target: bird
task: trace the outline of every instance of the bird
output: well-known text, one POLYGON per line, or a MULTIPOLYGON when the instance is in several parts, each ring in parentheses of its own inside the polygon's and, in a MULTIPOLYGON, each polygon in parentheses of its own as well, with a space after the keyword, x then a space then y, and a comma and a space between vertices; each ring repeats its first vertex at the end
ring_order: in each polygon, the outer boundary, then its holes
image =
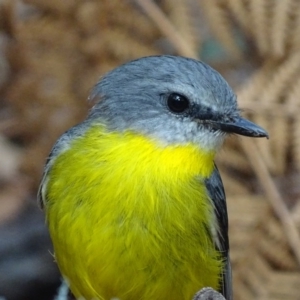
POLYGON ((105 74, 93 88, 89 97, 94 103, 85 120, 67 131, 57 140, 46 162, 38 194, 39 202, 45 211, 46 221, 53 244, 55 259, 62 275, 76 299, 95 300, 160 300, 164 299, 181 300, 191 299, 196 292, 204 287, 210 287, 221 292, 227 300, 232 299, 232 282, 229 252, 228 219, 224 187, 215 162, 215 156, 227 135, 239 135, 251 137, 268 137, 268 133, 261 127, 241 116, 241 111, 238 107, 236 95, 222 76, 207 64, 191 58, 167 55, 158 55, 139 58, 124 64, 105 74))

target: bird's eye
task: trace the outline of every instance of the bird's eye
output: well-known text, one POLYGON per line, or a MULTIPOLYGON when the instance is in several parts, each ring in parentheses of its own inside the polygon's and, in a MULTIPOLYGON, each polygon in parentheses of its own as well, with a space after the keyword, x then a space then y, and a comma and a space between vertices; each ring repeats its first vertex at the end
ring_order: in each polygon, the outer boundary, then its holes
POLYGON ((176 113, 180 113, 184 112, 188 107, 189 109, 189 101, 186 97, 176 93, 172 93, 168 96, 167 103, 167 104, 169 108, 171 111, 176 113))

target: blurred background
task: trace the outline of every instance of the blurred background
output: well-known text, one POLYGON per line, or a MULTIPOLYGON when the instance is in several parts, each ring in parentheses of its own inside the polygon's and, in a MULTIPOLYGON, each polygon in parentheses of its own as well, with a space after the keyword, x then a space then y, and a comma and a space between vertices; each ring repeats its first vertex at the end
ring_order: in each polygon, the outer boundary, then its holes
POLYGON ((36 195, 45 160, 55 140, 67 129, 84 119, 90 106, 87 99, 90 90, 103 73, 126 61, 143 56, 159 54, 182 55, 201 59, 217 69, 237 92, 239 104, 244 114, 269 131, 270 140, 259 140, 231 137, 217 158, 227 194, 230 224, 231 254, 233 269, 235 299, 300 299, 300 238, 300 177, 300 0, 70 0, 0 0, 0 296, 8 300, 53 300, 61 279, 53 259, 50 240, 44 222, 43 212, 37 206, 36 195))

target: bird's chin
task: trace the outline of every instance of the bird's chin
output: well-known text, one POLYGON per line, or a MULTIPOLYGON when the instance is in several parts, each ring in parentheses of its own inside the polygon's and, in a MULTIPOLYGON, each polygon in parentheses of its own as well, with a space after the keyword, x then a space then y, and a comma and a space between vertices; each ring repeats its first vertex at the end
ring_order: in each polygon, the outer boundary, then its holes
POLYGON ((215 152, 219 150, 223 144, 227 134, 221 131, 217 130, 212 130, 206 129, 208 130, 203 130, 199 132, 198 133, 195 137, 194 141, 192 141, 196 144, 201 148, 208 151, 213 151, 215 152))

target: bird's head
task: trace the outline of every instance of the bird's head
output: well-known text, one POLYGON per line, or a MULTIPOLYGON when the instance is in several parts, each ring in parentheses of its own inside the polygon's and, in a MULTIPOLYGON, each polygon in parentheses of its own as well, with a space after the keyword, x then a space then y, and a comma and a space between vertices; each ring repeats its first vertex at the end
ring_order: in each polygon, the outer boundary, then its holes
POLYGON ((95 87, 91 97, 99 97, 100 101, 94 106, 89 115, 89 120, 100 119, 110 130, 124 131, 128 130, 142 134, 156 140, 163 145, 185 144, 189 143, 196 144, 209 151, 218 149, 227 134, 230 133, 253 137, 268 137, 267 132, 255 124, 241 117, 235 94, 220 74, 204 63, 190 58, 167 56, 151 56, 132 61, 119 67, 105 75, 95 87))

